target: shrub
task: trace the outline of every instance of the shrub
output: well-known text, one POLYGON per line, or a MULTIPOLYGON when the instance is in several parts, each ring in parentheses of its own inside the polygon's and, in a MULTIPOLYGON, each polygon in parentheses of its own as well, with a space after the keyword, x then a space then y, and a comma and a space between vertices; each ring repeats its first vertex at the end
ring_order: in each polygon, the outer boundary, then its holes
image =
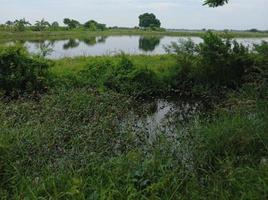
POLYGON ((46 83, 48 75, 48 69, 49 65, 47 61, 41 57, 33 56, 28 53, 24 47, 18 46, 10 46, 8 47, 4 47, 0 48, 0 88, 4 93, 6 95, 18 96, 24 93, 38 93, 44 91, 46 88, 46 83))
POLYGON ((154 92, 157 88, 157 81, 156 74, 152 71, 146 68, 139 68, 135 67, 132 61, 126 55, 122 54, 119 58, 119 61, 112 62, 111 60, 105 58, 101 60, 90 62, 87 69, 82 71, 81 75, 83 82, 82 86, 88 86, 101 89, 109 89, 114 91, 120 93, 131 95, 142 95, 149 92, 154 92))
POLYGON ((254 61, 250 55, 249 49, 236 41, 229 39, 223 39, 211 32, 208 32, 203 38, 203 42, 199 44, 194 44, 191 40, 185 41, 181 41, 178 43, 173 43, 165 49, 170 53, 174 53, 176 54, 179 71, 177 77, 179 79, 177 82, 177 86, 184 85, 185 82, 192 82, 196 84, 207 86, 212 88, 225 87, 235 88, 241 84, 249 68, 253 66, 254 61))
POLYGON ((132 62, 127 56, 123 54, 120 59, 119 63, 116 65, 115 69, 107 78, 104 84, 107 88, 112 89, 118 92, 131 95, 138 96, 139 96, 155 92, 157 85, 157 81, 156 74, 152 71, 146 68, 136 68, 132 62))
POLYGON ((112 72, 114 67, 114 63, 109 60, 104 58, 96 61, 91 61, 88 65, 86 70, 81 71, 81 76, 83 81, 83 85, 86 86, 88 86, 96 88, 103 87, 103 83, 106 81, 107 77, 112 72))
POLYGON ((254 51, 253 58, 255 62, 253 68, 249 69, 248 73, 245 80, 249 83, 254 85, 258 92, 258 96, 261 97, 267 97, 268 95, 268 88, 267 90, 268 80, 268 42, 263 41, 262 43, 258 45, 254 45, 254 51))
POLYGON ((204 42, 200 44, 197 49, 199 54, 201 58, 200 63, 201 78, 204 78, 201 81, 211 85, 235 87, 241 84, 242 79, 247 69, 252 66, 253 62, 250 58, 249 53, 249 49, 236 41, 228 39, 224 40, 212 32, 208 32, 203 38, 204 42))
POLYGON ((197 60, 196 57, 196 45, 191 39, 185 40, 180 39, 178 43, 174 42, 172 42, 170 46, 165 47, 167 52, 170 53, 174 53, 176 56, 177 65, 174 73, 173 74, 172 81, 172 85, 176 87, 180 87, 182 89, 186 89, 192 86, 191 74, 193 70, 197 60))

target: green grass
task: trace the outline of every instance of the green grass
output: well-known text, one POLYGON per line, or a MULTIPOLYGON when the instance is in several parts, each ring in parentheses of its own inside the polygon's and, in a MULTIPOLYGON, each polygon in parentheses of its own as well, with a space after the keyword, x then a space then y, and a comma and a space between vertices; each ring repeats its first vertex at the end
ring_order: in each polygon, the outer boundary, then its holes
MULTIPOLYGON (((108 60, 112 62, 119 62, 121 58, 121 56, 120 55, 112 57, 110 56, 83 57, 67 58, 56 60, 54 65, 51 69, 51 72, 56 75, 63 76, 67 74, 75 74, 80 72, 81 71, 86 69, 88 64, 91 62, 97 62, 102 60, 103 59, 108 60)), ((152 70, 156 73, 161 74, 166 72, 170 68, 176 65, 176 60, 174 56, 168 55, 151 56, 139 55, 132 55, 127 57, 129 57, 129 58, 137 68, 142 68, 146 67, 152 70)))
MULTIPOLYGON (((133 56, 120 55, 113 57, 90 57, 68 58, 56 60, 50 70, 51 79, 48 92, 35 99, 24 97, 11 100, 4 98, 0 100, 0 200, 15 199, 117 199, 164 199, 168 200, 187 199, 268 199, 268 113, 267 86, 262 74, 253 80, 264 83, 262 88, 259 83, 244 83, 235 91, 225 89, 226 96, 219 105, 213 101, 208 103, 214 108, 207 113, 201 113, 187 123, 177 125, 174 136, 160 134, 153 140, 148 140, 147 128, 134 129, 131 119, 122 129, 122 123, 130 113, 146 116, 150 108, 128 94, 134 91, 139 92, 145 88, 145 92, 162 88, 166 91, 170 83, 182 71, 175 57, 170 55, 156 56, 133 56)), ((265 74, 266 56, 261 54, 256 59, 256 66, 261 65, 265 74)))
POLYGON ((130 127, 120 131, 117 126, 118 120, 123 119, 125 115, 135 107, 135 103, 128 97, 114 93, 99 93, 93 90, 83 89, 72 89, 70 90, 58 90, 45 96, 38 102, 27 100, 20 100, 7 103, 0 102, 1 113, 0 118, 0 158, 1 180, 0 195, 2 199, 132 199, 267 199, 268 173, 268 164, 266 159, 268 155, 267 120, 268 109, 267 101, 257 100, 251 96, 244 97, 239 94, 232 95, 230 102, 241 102, 237 104, 232 103, 232 110, 221 109, 214 111, 214 120, 200 119, 189 124, 177 133, 185 134, 180 140, 188 148, 186 157, 181 152, 177 142, 161 135, 154 143, 147 143, 146 136, 142 132, 137 136, 130 127), (254 103, 245 104, 249 100, 254 103))
MULTIPOLYGON (((18 32, 14 32, 0 31, 0 41, 8 41, 16 39, 23 40, 47 39, 61 39, 80 38, 84 38, 90 36, 104 36, 127 35, 139 35, 162 36, 195 36, 199 37, 203 36, 206 32, 171 32, 167 31, 163 32, 153 31, 147 31, 132 29, 110 29, 112 30, 100 31, 87 31, 83 30, 65 31, 52 31, 36 32, 32 31, 18 32)), ((231 36, 240 38, 247 37, 268 37, 268 33, 263 33, 241 32, 228 32, 231 36)), ((225 36, 225 32, 218 32, 218 35, 225 36)))

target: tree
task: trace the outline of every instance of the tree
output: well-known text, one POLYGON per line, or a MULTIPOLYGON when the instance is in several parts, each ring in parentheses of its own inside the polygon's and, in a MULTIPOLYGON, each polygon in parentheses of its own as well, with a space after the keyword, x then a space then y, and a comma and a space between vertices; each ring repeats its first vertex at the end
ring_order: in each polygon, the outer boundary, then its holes
POLYGON ((15 27, 16 30, 19 31, 24 31, 25 30, 27 25, 32 25, 27 21, 26 21, 24 17, 23 19, 17 20, 14 21, 15 27))
POLYGON ((139 26, 144 28, 148 28, 151 27, 151 28, 155 27, 159 28, 161 25, 161 24, 160 20, 156 18, 156 17, 153 13, 149 14, 150 13, 145 13, 139 16, 139 26))
POLYGON ((14 22, 13 22, 9 20, 5 23, 7 26, 11 26, 14 25, 14 22))
POLYGON ((71 19, 67 18, 66 17, 63 21, 65 25, 67 25, 69 29, 79 28, 78 27, 80 26, 80 23, 76 20, 71 19))
POLYGON ((103 30, 102 31, 106 29, 106 25, 105 24, 101 24, 93 20, 91 20, 87 21, 84 25, 84 27, 93 31, 99 30, 103 30))
POLYGON ((48 27, 50 27, 50 23, 49 22, 44 20, 43 18, 41 21, 36 21, 35 26, 35 30, 39 31, 43 31, 44 30, 48 27))
POLYGON ((207 5, 211 7, 216 7, 221 6, 227 3, 228 3, 229 0, 205 0, 204 6, 205 5, 207 5))
POLYGON ((55 21, 55 23, 54 21, 51 25, 51 27, 53 30, 57 30, 59 27, 59 23, 55 21))

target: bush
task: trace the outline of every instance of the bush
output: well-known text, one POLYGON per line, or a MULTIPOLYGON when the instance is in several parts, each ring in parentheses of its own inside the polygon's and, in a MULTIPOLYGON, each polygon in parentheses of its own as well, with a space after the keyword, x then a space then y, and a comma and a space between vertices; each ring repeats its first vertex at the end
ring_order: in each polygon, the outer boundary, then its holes
POLYGON ((108 59, 104 59, 93 62, 90 62, 87 69, 82 71, 81 75, 83 82, 82 86, 88 86, 96 88, 103 90, 104 89, 109 89, 119 93, 130 95, 138 96, 146 94, 150 94, 156 91, 158 86, 156 74, 153 71, 146 68, 139 68, 135 67, 132 61, 126 55, 122 54, 119 58, 119 61, 112 62, 112 61, 108 59))
POLYGON ((0 90, 2 90, 5 95, 18 96, 25 93, 36 93, 43 92, 46 88, 46 83, 48 75, 48 71, 49 65, 47 61, 41 57, 33 56, 28 53, 24 47, 18 46, 10 46, 8 47, 4 47, 0 48, 0 90))
POLYGON ((154 92, 157 88, 157 81, 156 74, 152 71, 146 68, 136 68, 130 59, 125 55, 121 55, 120 61, 116 66, 114 71, 107 78, 104 84, 107 88, 112 89, 118 92, 126 94, 138 96, 142 96, 146 94, 150 94, 154 92))
POLYGON ((233 88, 241 84, 243 77, 245 74, 247 69, 253 65, 253 60, 250 59, 249 53, 249 49, 236 41, 228 39, 224 40, 212 32, 208 32, 203 38, 204 42, 200 44, 197 49, 199 55, 201 59, 199 64, 201 74, 199 74, 202 79, 200 81, 207 83, 205 84, 220 86, 228 86, 233 88))
POLYGON ((236 41, 229 39, 223 39, 211 32, 208 32, 203 38, 203 42, 199 44, 194 44, 191 40, 185 41, 181 41, 178 43, 173 43, 165 49, 170 53, 176 54, 179 71, 177 77, 177 86, 185 85, 184 83, 190 82, 199 85, 207 86, 211 88, 228 87, 235 88, 243 83, 244 77, 249 69, 253 66, 254 60, 250 55, 249 49, 236 41))

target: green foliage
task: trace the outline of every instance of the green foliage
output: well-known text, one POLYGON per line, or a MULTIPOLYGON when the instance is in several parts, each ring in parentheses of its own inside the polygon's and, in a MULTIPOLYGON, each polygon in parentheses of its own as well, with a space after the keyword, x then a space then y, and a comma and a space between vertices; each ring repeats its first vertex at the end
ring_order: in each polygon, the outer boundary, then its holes
POLYGON ((192 86, 193 88, 192 74, 195 68, 196 62, 197 62, 196 55, 196 46, 194 42, 190 39, 186 40, 179 40, 179 43, 173 42, 165 48, 168 53, 173 54, 175 53, 176 57, 177 65, 174 72, 172 74, 170 80, 171 78, 171 83, 174 87, 178 87, 183 90, 190 91, 192 86))
POLYGON ((67 18, 66 17, 63 21, 65 25, 67 25, 69 29, 74 29, 80 27, 80 23, 76 20, 67 18))
POLYGON ((228 3, 229 0, 205 0, 204 6, 205 5, 209 5, 211 7, 215 7, 222 6, 227 3, 228 3))
POLYGON ((60 27, 58 21, 57 23, 56 21, 52 23, 51 26, 52 30, 56 30, 60 28, 58 27, 60 27))
MULTIPOLYGON (((203 74, 202 68, 206 66, 216 67, 215 63, 222 63, 222 57, 227 58, 228 65, 233 62, 233 55, 254 59, 254 67, 267 68, 267 43, 256 45, 253 54, 231 43, 208 34, 201 45, 196 45, 190 40, 172 44, 173 48, 169 48, 176 55, 153 56, 128 56, 123 54, 113 57, 82 57, 78 59, 67 58, 57 61, 60 72, 53 71, 58 80, 54 80, 55 86, 50 93, 43 96, 37 101, 22 99, 6 103, 0 100, 0 194, 2 199, 18 199, 22 197, 26 199, 168 199, 241 199, 245 197, 249 199, 267 199, 268 172, 267 167, 268 148, 267 125, 268 109, 266 97, 259 94, 259 85, 245 85, 228 96, 228 101, 205 117, 199 117, 177 128, 171 136, 158 133, 155 140, 149 141, 146 129, 134 129, 136 122, 128 122, 129 113, 135 112, 148 113, 141 103, 128 96, 146 94, 150 96, 160 88, 168 89, 164 82, 174 78, 179 81, 184 78, 185 82, 197 80, 197 74, 203 74), (169 62, 174 57, 178 63, 169 62), (74 68, 67 73, 68 66, 74 68), (122 125, 126 120, 127 124, 122 125)), ((0 64, 3 60, 10 61, 8 66, 40 66, 41 60, 31 56, 23 48, 12 47, 0 49, 0 64)), ((208 84, 198 79, 200 86, 208 84)), ((262 89, 267 90, 267 86, 262 89)))
POLYGON ((27 25, 31 25, 29 22, 25 20, 25 18, 22 19, 18 20, 15 20, 14 22, 14 26, 16 31, 25 31, 26 29, 26 28, 27 25))
POLYGON ((252 84, 254 84, 257 89, 258 87, 259 94, 261 97, 265 97, 268 96, 268 90, 267 92, 268 82, 268 43, 264 41, 262 43, 258 45, 254 45, 254 55, 252 55, 254 60, 254 65, 252 68, 248 70, 248 74, 246 78, 246 80, 252 84))
POLYGON ((158 28, 162 25, 161 24, 160 20, 156 18, 156 17, 153 13, 149 14, 150 13, 145 13, 139 16, 139 26, 145 28, 154 28, 154 27, 158 28))
MULTIPOLYGON (((167 51, 170 53, 176 53, 178 62, 178 64, 181 68, 182 72, 182 76, 179 76, 179 79, 191 81, 194 84, 200 84, 215 88, 225 86, 235 88, 243 83, 245 77, 250 68, 252 68, 254 63, 254 59, 250 55, 249 49, 236 41, 228 38, 226 39, 222 39, 217 35, 209 31, 207 34, 203 36, 203 42, 197 45, 196 45, 191 41, 183 41, 178 44, 174 43, 167 47, 167 51)), ((181 80, 178 80, 180 84, 181 84, 181 80)))
POLYGON ((9 26, 15 25, 13 24, 15 23, 9 20, 5 23, 5 24, 9 26))
POLYGON ((17 46, 12 46, 8 47, 0 47, 0 89, 7 95, 17 96, 22 93, 33 93, 44 91, 46 87, 46 79, 48 75, 48 70, 49 64, 43 58, 31 56, 23 47, 17 46))
MULTIPOLYGON (((251 97, 241 97, 236 93, 234 97, 242 103, 232 104, 229 112, 227 108, 215 110, 212 120, 198 119, 178 129, 176 136, 184 135, 178 140, 170 139, 164 135, 159 136, 152 144, 147 142, 145 133, 142 129, 140 135, 130 127, 118 128, 118 121, 122 121, 133 108, 138 105, 126 96, 109 92, 105 93, 100 93, 94 90, 73 88, 66 90, 58 88, 55 92, 45 96, 39 102, 31 101, 15 101, 7 104, 0 101, 0 133, 1 143, 8 147, 8 155, 5 149, 1 155, 5 160, 5 184, 0 186, 0 195, 9 199, 15 199, 22 196, 29 199, 35 198, 52 199, 212 199, 240 199, 244 197, 251 199, 267 199, 267 187, 268 181, 267 166, 267 148, 268 144, 267 131, 267 101, 259 100, 251 104, 245 104, 251 97), (182 145, 186 146, 186 154, 181 155, 180 149, 182 145)), ((123 69, 131 70, 130 61, 125 60, 123 69)))
POLYGON ((88 20, 90 21, 87 21, 84 25, 85 28, 91 30, 91 31, 95 31, 99 30, 104 31, 106 29, 106 25, 105 24, 101 24, 93 20, 88 20))
POLYGON ((234 87, 240 84, 244 75, 245 75, 247 70, 253 65, 253 60, 249 56, 249 52, 248 48, 239 43, 234 40, 232 41, 229 39, 224 40, 209 31, 208 34, 203 37, 204 42, 200 44, 198 48, 198 52, 200 56, 200 65, 202 66, 203 74, 203 78, 205 75, 206 82, 209 82, 213 85, 224 85, 234 87))
POLYGON ((86 70, 82 70, 80 76, 81 76, 79 85, 88 86, 100 89, 101 90, 112 90, 119 93, 137 96, 149 95, 159 90, 160 86, 159 87, 160 81, 157 77, 155 73, 151 70, 147 68, 139 68, 133 64, 133 62, 125 55, 123 54, 118 57, 117 61, 113 61, 107 58, 99 59, 95 61, 91 61, 88 65, 86 70))
POLYGON ((34 29, 36 31, 43 31, 51 26, 49 22, 44 20, 43 18, 41 21, 36 21, 34 29))
POLYGON ((133 96, 149 95, 153 92, 157 90, 158 83, 157 80, 156 76, 154 72, 146 68, 140 69, 135 69, 133 64, 126 55, 122 55, 121 59, 117 66, 116 66, 114 71, 108 76, 106 82, 105 80, 104 85, 108 88, 121 93, 135 95, 133 96))

